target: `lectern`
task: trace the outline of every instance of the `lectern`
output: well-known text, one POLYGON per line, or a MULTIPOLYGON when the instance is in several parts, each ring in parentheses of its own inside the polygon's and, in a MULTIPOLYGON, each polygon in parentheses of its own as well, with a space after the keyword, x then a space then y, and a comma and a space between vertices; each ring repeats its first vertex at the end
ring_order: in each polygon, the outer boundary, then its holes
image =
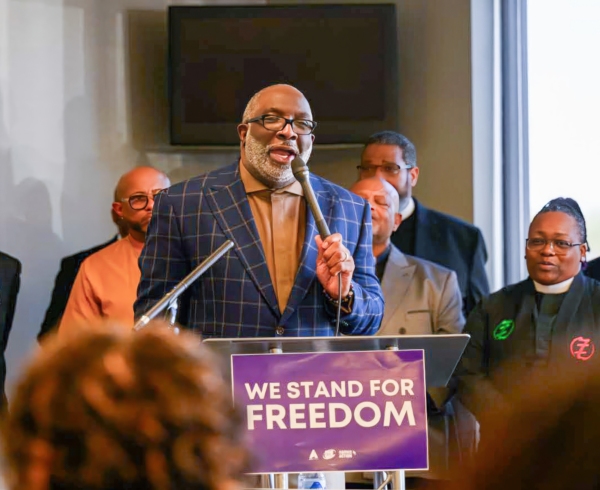
MULTIPOLYGON (((320 353, 322 360, 334 357, 328 353, 354 353, 348 359, 358 359, 369 356, 370 366, 377 365, 377 356, 381 356, 381 378, 385 379, 386 372, 394 372, 396 376, 399 371, 386 371, 386 366, 385 351, 399 351, 395 356, 410 359, 419 359, 424 370, 424 386, 418 387, 424 400, 425 387, 441 387, 446 386, 469 340, 469 335, 463 334, 456 335, 396 336, 371 336, 256 338, 206 339, 205 343, 215 351, 235 361, 240 359, 231 356, 248 356, 254 354, 312 354, 311 360, 317 359, 316 355, 320 353)), ((314 467, 313 471, 344 471, 344 468, 351 468, 351 471, 379 471, 385 469, 389 474, 388 480, 394 490, 403 490, 405 486, 404 481, 404 469, 415 469, 413 465, 405 468, 387 467, 370 467, 334 466, 341 469, 333 469, 331 459, 342 456, 341 448, 333 447, 324 451, 306 448, 315 459, 322 458, 315 464, 323 464, 321 468, 314 467)), ((272 474, 270 488, 288 488, 286 475, 275 468, 281 468, 275 461, 272 468, 263 472, 272 474)), ((332 364, 339 379, 343 379, 346 370, 350 371, 349 364, 345 361, 332 364)), ((291 469, 282 471, 293 473, 310 470, 303 469, 308 462, 304 461, 298 463, 299 470, 291 469)), ((253 358, 258 363, 262 358, 257 356, 252 358, 245 358, 246 366, 251 366, 253 358)), ((426 405, 415 400, 418 410, 426 412, 426 405)), ((271 405, 271 410, 284 410, 283 406, 271 405)), ((344 450, 344 457, 352 457, 351 452, 344 450)), ((369 408, 369 401, 364 401, 360 405, 369 408)), ((426 464, 426 441, 423 450, 426 464)), ((230 370, 234 362, 225 363, 230 370)), ((381 450, 386 451, 386 444, 381 444, 381 450)), ((320 402, 328 402, 327 398, 316 400, 320 402)), ((253 398, 259 387, 254 386, 253 398)), ((389 432, 394 430, 394 426, 385 429, 389 432)), ((298 356, 302 362, 307 356, 298 356)), ((387 482, 382 482, 380 488, 384 488, 387 482)), ((393 420, 393 416, 388 416, 386 421, 393 420)), ((396 421, 400 413, 395 412, 396 421)), ((347 464, 337 460, 336 464, 347 464)), ((302 447, 302 442, 294 445, 302 447)), ((296 468, 288 465, 284 468, 296 468)), ((284 359, 277 357, 277 362, 284 359)), ((301 405, 295 404, 296 410, 301 405)), ((386 460, 383 453, 381 459, 386 460)), ((405 445, 412 448, 412 444, 405 445)), ((232 376, 230 371, 227 376, 232 376)))

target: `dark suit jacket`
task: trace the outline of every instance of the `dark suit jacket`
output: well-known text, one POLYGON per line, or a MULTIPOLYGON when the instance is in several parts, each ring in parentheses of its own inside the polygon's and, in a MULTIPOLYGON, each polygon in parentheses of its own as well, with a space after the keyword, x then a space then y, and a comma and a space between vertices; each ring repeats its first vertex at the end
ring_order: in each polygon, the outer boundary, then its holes
POLYGON ((4 354, 7 346, 13 320, 20 283, 21 264, 17 259, 0 252, 0 339, 1 343, 0 348, 0 394, 1 398, 0 402, 4 407, 6 402, 4 389, 6 374, 6 366, 4 354))
POLYGON ((50 303, 46 312, 38 337, 38 342, 47 334, 54 330, 60 321, 64 312, 71 290, 80 267, 82 263, 87 257, 113 243, 117 240, 118 234, 110 241, 67 257, 62 259, 60 269, 56 277, 50 303))
MULTIPOLYGON (((535 306, 535 289, 532 281, 528 279, 519 283, 506 287, 484 300, 471 312, 464 331, 471 335, 471 340, 465 351, 459 368, 460 380, 459 393, 465 404, 478 416, 488 406, 497 406, 503 403, 503 394, 508 392, 518 380, 514 376, 515 371, 541 369, 536 359, 535 348, 536 333, 533 321, 533 314, 535 306)), ((600 283, 579 273, 575 278, 560 308, 552 334, 551 345, 545 369, 559 369, 566 362, 575 364, 587 372, 591 363, 600 363, 600 283), (587 357, 592 350, 596 350, 588 360, 577 356, 587 357)))
POLYGON ((600 256, 598 258, 591 260, 587 265, 583 273, 588 277, 600 281, 600 256))
MULTIPOLYGON (((190 287, 189 302, 186 315, 180 318, 181 323, 207 337, 327 336, 334 334, 333 326, 335 313, 324 295, 315 271, 317 252, 315 237, 318 233, 313 216, 307 212, 305 240, 296 277, 286 309, 281 315, 256 225, 236 163, 175 185, 157 196, 143 251, 140 258, 141 277, 135 309, 136 318, 144 313, 210 254, 227 240, 232 240, 235 246, 190 287)), ((354 259, 356 268, 353 275, 354 303, 350 314, 342 314, 340 331, 346 334, 373 334, 379 326, 383 311, 382 293, 374 270, 370 209, 365 200, 315 175, 311 175, 310 180, 319 204, 332 233, 339 232, 354 259)))
MULTIPOLYGON (((466 316, 483 297, 489 295, 489 287, 485 267, 487 259, 487 252, 483 237, 478 228, 457 218, 425 207, 415 199, 415 245, 414 256, 425 259, 448 268, 456 272, 463 301, 463 310, 466 316)), ((399 231, 392 235, 392 244, 399 245, 399 231)))

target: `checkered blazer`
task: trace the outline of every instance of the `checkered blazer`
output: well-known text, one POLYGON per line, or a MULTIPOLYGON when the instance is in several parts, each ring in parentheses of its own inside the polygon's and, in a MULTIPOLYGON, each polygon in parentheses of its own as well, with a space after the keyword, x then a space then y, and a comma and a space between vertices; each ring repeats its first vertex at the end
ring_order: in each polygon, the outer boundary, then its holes
MULTIPOLYGON (((229 238, 236 245, 188 289, 186 303, 181 310, 184 314, 178 321, 206 337, 329 336, 334 335, 335 313, 325 298, 315 273, 317 250, 314 239, 318 232, 312 215, 308 212, 305 238, 299 268, 286 309, 280 312, 257 229, 239 172, 240 164, 236 163, 175 185, 157 196, 143 251, 140 258, 141 278, 134 310, 136 318, 142 315, 208 256, 229 238)), ((346 190, 312 174, 311 183, 324 216, 332 233, 341 232, 345 245, 353 255, 356 267, 353 276, 354 302, 351 314, 342 314, 340 331, 345 334, 374 334, 380 326, 383 310, 383 297, 374 270, 370 208, 364 200, 346 190)))

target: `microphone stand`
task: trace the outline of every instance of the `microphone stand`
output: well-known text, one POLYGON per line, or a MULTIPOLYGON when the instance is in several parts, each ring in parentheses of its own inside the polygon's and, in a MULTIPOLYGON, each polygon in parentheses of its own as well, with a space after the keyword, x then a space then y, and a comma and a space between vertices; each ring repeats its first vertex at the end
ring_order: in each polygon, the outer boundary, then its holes
POLYGON ((234 246, 233 241, 228 240, 223 244, 203 261, 189 274, 142 316, 139 319, 134 325, 133 330, 138 331, 144 328, 148 323, 162 312, 166 308, 171 308, 170 323, 174 323, 173 313, 172 309, 175 307, 177 299, 193 282, 203 274, 230 249, 234 246))

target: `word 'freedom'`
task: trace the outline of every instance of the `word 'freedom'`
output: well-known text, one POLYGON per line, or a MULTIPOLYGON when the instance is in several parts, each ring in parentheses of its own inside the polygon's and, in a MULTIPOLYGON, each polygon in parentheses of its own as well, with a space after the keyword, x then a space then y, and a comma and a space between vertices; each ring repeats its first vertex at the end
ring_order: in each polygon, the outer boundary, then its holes
MULTIPOLYGON (((361 427, 369 428, 378 425, 388 427, 394 423, 399 426, 406 422, 412 427, 416 424, 411 400, 404 400, 399 410, 392 400, 387 400, 382 406, 372 401, 363 401, 352 408, 346 404, 336 401, 325 403, 292 403, 287 406, 275 403, 247 405, 246 410, 248 430, 254 430, 259 426, 263 426, 267 429, 343 428, 354 422, 361 427)), ((286 391, 282 393, 280 383, 245 384, 246 391, 250 400, 280 399, 282 398, 297 399, 302 396, 313 399, 322 398, 355 398, 367 393, 361 381, 332 381, 328 384, 322 381, 317 383, 312 381, 290 382, 286 384, 286 391)), ((368 386, 368 394, 372 397, 384 395, 388 397, 401 396, 414 396, 412 379, 387 379, 385 380, 370 380, 368 386)))

